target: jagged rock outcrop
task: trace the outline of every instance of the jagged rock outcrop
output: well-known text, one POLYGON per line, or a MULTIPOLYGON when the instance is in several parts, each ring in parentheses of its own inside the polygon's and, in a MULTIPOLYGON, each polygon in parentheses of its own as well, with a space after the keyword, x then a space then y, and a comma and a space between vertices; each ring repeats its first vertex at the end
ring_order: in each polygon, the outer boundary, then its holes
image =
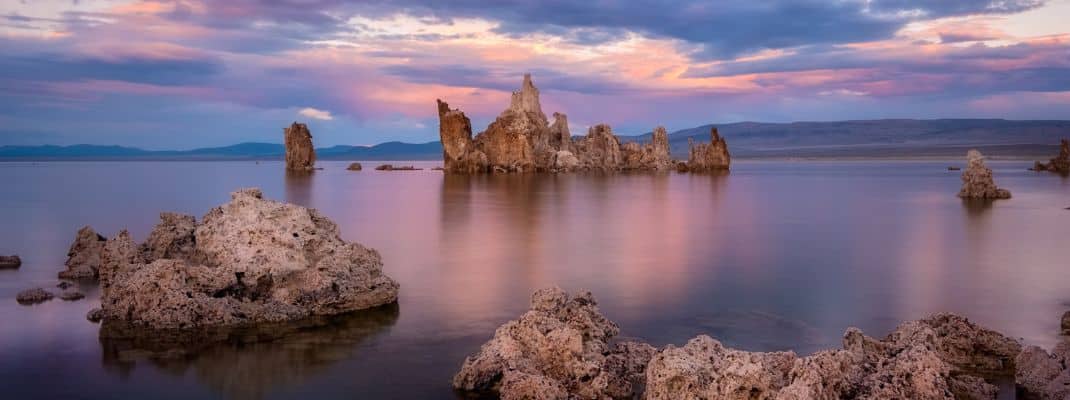
POLYGON ((444 171, 454 173, 473 173, 484 172, 488 170, 487 156, 475 146, 472 137, 472 132, 470 120, 462 111, 455 109, 450 109, 448 103, 436 99, 438 106, 438 110, 440 122, 440 138, 443 148, 444 171))
POLYGON ((101 262, 100 257, 101 252, 107 239, 103 236, 97 233, 90 226, 83 226, 76 234, 75 240, 70 247, 68 253, 68 258, 65 264, 67 269, 58 273, 58 277, 62 279, 89 280, 97 279, 98 271, 101 262))
POLYGON ((19 292, 16 296, 16 299, 19 304, 26 305, 38 304, 50 300, 54 298, 54 294, 42 288, 34 288, 19 292))
POLYGON ((610 345, 610 340, 619 333, 619 328, 599 313, 595 300, 590 293, 580 293, 572 297, 558 287, 536 291, 532 296, 530 309, 517 320, 509 322, 497 329, 492 339, 481 347, 479 353, 466 359, 460 371, 454 376, 453 386, 461 390, 496 392, 504 399, 583 398, 589 399, 608 398, 632 398, 642 386, 646 364, 655 351, 653 347, 643 343, 627 342, 610 345))
POLYGON ((893 398, 912 399, 994 398, 999 389, 979 377, 1012 373, 1014 358, 1021 348, 1015 341, 975 325, 964 318, 948 314, 941 314, 922 320, 905 323, 883 340, 871 339, 852 327, 845 333, 843 350, 817 352, 810 357, 797 358, 793 352, 758 353, 728 349, 712 338, 700 335, 681 348, 669 346, 652 359, 647 369, 647 399, 707 398, 730 399, 835 399, 842 398, 887 399, 893 398))
POLYGON ((285 157, 286 169, 292 171, 313 171, 316 158, 315 151, 312 142, 312 136, 306 124, 293 122, 290 127, 284 129, 285 157))
POLYGON ((726 170, 730 169, 730 156, 725 139, 720 136, 716 127, 712 127, 710 135, 711 139, 711 143, 696 143, 689 137, 689 156, 687 166, 688 171, 695 172, 702 172, 726 170))
POLYGON ((208 212, 197 225, 192 217, 166 213, 161 214, 161 221, 147 242, 136 249, 125 230, 104 245, 101 310, 103 322, 152 329, 182 329, 242 326, 268 322, 284 322, 311 316, 332 315, 396 302, 398 284, 382 273, 381 258, 375 250, 342 240, 337 226, 313 209, 263 199, 259 189, 244 189, 233 193, 230 202, 208 212))
POLYGON ((21 258, 17 255, 13 255, 9 256, 0 256, 0 269, 16 269, 20 267, 22 263, 21 258))
POLYGON ((1059 155, 1055 158, 1050 159, 1048 163, 1035 162, 1034 166, 1032 169, 1036 171, 1048 171, 1058 173, 1065 175, 1070 174, 1070 140, 1062 139, 1060 145, 1060 150, 1059 155))
POLYGON ((963 185, 957 197, 969 199, 1007 199, 1011 197, 1011 193, 1008 190, 997 187, 994 182, 991 169, 986 166, 984 162, 984 158, 979 151, 971 149, 967 154, 967 167, 963 172, 961 178, 963 185))
MULTIPOLYGON (((630 170, 671 170, 674 166, 670 155, 668 136, 663 127, 655 129, 651 144, 623 143, 613 133, 609 125, 599 124, 589 128, 587 136, 573 141, 566 114, 553 112, 553 124, 549 123, 541 108, 538 90, 532 82, 530 74, 525 74, 521 89, 512 94, 511 103, 486 130, 472 138, 470 121, 460 110, 452 109, 443 101, 437 99, 440 123, 440 137, 443 147, 444 169, 449 172, 462 173, 505 172, 567 172, 581 170, 607 171, 630 170)), ((696 171, 727 168, 729 162, 726 144, 713 130, 714 143, 692 150, 696 171)))
MULTIPOLYGON (((517 320, 502 325, 476 355, 467 358, 452 382, 460 390, 496 392, 504 399, 531 398, 581 399, 628 398, 661 399, 765 399, 788 400, 829 399, 995 399, 999 389, 985 379, 1007 379, 1017 371, 1022 372, 1021 346, 1016 341, 953 314, 941 314, 903 324, 881 341, 864 335, 859 329, 849 328, 843 338, 843 349, 822 351, 803 358, 792 352, 749 352, 728 348, 709 336, 700 335, 681 347, 669 346, 660 351, 642 342, 608 344, 620 329, 600 314, 589 292, 570 297, 559 288, 538 290, 532 297, 531 308, 517 320)), ((1062 359, 1039 351, 1035 369, 1025 369, 1028 375, 1018 380, 1045 384, 1058 375, 1052 371, 1066 366, 1062 359)), ((1053 384, 1052 389, 1065 390, 1053 384)))
POLYGON ((1070 399, 1070 338, 1064 338, 1050 353, 1036 346, 1027 346, 1018 356, 1015 361, 1016 365, 1015 382, 1018 389, 1025 397, 1046 400, 1061 400, 1070 399))

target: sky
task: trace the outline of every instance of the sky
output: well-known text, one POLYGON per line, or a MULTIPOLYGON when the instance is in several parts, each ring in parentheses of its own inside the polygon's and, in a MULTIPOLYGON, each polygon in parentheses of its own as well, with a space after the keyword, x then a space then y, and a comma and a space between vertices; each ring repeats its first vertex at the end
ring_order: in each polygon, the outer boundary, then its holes
POLYGON ((749 121, 776 122, 889 118, 963 118, 1068 119, 1070 106, 1070 0, 723 0, 452 1, 233 0, 221 1, 5 0, 0 3, 0 145, 79 144, 117 144, 153 149, 188 149, 253 141, 281 143, 283 127, 296 120, 309 124, 317 146, 367 145, 388 141, 423 142, 438 140, 436 97, 467 113, 477 133, 508 105, 510 91, 518 89, 524 73, 532 73, 545 113, 567 113, 573 134, 583 134, 588 125, 608 122, 618 134, 641 134, 660 124, 672 131, 710 123, 749 121))

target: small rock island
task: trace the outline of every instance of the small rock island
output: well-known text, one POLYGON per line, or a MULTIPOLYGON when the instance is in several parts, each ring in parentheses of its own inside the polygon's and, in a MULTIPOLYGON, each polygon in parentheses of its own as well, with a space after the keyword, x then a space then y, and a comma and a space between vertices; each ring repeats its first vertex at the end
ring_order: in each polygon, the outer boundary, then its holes
MULTIPOLYGON (((532 82, 530 74, 525 74, 519 91, 513 92, 510 105, 486 129, 473 138, 470 119, 459 109, 451 109, 445 101, 437 100, 440 125, 440 138, 443 148, 444 170, 449 173, 528 172, 615 171, 639 170, 644 171, 668 171, 674 166, 670 152, 668 135, 663 127, 654 128, 650 144, 622 143, 608 124, 600 124, 590 127, 585 138, 573 139, 566 114, 553 112, 553 123, 549 121, 541 108, 538 90, 532 82)), ((692 144, 686 170, 700 172, 729 169, 730 159, 726 144, 714 128, 711 133, 711 144, 692 144)))
POLYGON ((1050 159, 1048 163, 1035 162, 1034 167, 1030 169, 1037 171, 1048 171, 1065 175, 1070 174, 1070 140, 1062 139, 1060 145, 1060 151, 1057 157, 1050 159))
POLYGON ((285 158, 286 168, 289 171, 313 171, 316 158, 315 151, 312 142, 312 136, 306 124, 293 122, 290 127, 284 129, 285 158))
POLYGON ((968 199, 1006 199, 1011 198, 1011 194, 1008 190, 997 187, 992 176, 992 170, 985 165, 983 156, 978 150, 970 149, 967 154, 967 167, 963 172, 961 178, 963 185, 957 197, 968 199))

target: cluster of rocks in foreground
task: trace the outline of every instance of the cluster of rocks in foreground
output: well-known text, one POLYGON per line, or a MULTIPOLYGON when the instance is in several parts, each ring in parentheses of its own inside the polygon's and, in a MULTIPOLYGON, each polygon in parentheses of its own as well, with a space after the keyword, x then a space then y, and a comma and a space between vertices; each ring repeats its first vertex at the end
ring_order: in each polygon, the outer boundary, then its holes
POLYGON ((680 347, 670 345, 660 350, 646 343, 614 340, 620 329, 600 313, 593 297, 587 292, 571 296, 559 288, 538 290, 532 297, 530 311, 498 328, 492 339, 483 345, 477 354, 467 357, 452 383, 459 390, 497 394, 504 399, 624 399, 641 397, 647 399, 767 399, 790 400, 813 399, 995 399, 999 389, 989 381, 999 378, 1015 379, 1020 393, 1042 399, 1070 399, 1070 342, 1064 342, 1051 353, 1035 347, 1022 348, 1018 342, 953 314, 940 314, 921 320, 904 323, 882 340, 869 337, 856 328, 849 328, 843 338, 843 348, 801 357, 792 352, 750 352, 728 348, 709 336, 699 336, 680 347))
POLYGON ((553 112, 553 123, 549 121, 541 108, 538 89, 532 83, 530 74, 525 74, 521 89, 512 94, 511 103, 486 129, 473 138, 470 120, 461 110, 450 108, 446 102, 437 99, 445 171, 453 173, 518 172, 565 172, 581 170, 609 171, 628 170, 668 170, 674 168, 683 171, 699 172, 729 169, 730 158, 725 141, 714 128, 711 132, 711 143, 703 144, 691 143, 688 162, 675 162, 671 159, 668 135, 663 127, 655 128, 650 144, 622 143, 607 124, 600 124, 590 127, 586 137, 574 140, 568 126, 567 115, 553 112))
POLYGON ((193 216, 165 212, 144 243, 136 244, 125 229, 109 240, 84 227, 72 247, 67 271, 61 272, 61 276, 98 279, 102 290, 101 308, 90 312, 87 318, 136 328, 175 329, 242 326, 299 320, 306 317, 334 315, 396 302, 399 285, 383 273, 380 255, 373 249, 342 240, 337 225, 313 209, 264 199, 259 189, 244 189, 232 193, 230 202, 209 211, 198 223, 193 216))

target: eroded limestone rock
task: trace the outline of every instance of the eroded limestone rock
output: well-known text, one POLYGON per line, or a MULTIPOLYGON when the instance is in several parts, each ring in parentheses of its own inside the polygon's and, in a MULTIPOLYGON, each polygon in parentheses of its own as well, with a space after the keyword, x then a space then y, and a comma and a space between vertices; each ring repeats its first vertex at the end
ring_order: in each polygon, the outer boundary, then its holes
POLYGON ((486 155, 475 147, 472 137, 472 130, 469 118, 461 111, 457 109, 450 109, 448 103, 437 100, 440 125, 440 138, 443 148, 444 171, 455 173, 470 173, 485 172, 488 168, 488 163, 486 155))
POLYGON ((984 162, 984 158, 979 151, 972 149, 967 152, 967 167, 963 172, 961 178, 963 185, 957 197, 969 199, 1007 199, 1011 197, 1011 193, 1008 190, 997 187, 994 182, 991 169, 986 166, 984 162))
POLYGON ((153 229, 144 243, 139 247, 142 259, 147 263, 157 259, 183 259, 191 257, 194 251, 195 245, 194 231, 196 226, 196 220, 194 216, 168 212, 161 212, 160 221, 153 229))
POLYGON ((58 277, 62 279, 89 280, 96 279, 100 265, 100 255, 105 243, 107 239, 103 236, 97 233, 90 226, 84 226, 77 233, 74 241, 70 247, 68 253, 68 258, 65 263, 67 270, 59 272, 58 277))
POLYGON ((687 165, 690 172, 702 172, 724 170, 730 169, 730 155, 724 138, 720 136, 716 127, 712 127, 710 135, 711 139, 711 143, 696 143, 689 137, 689 156, 687 165))
POLYGON ((28 305, 40 303, 50 300, 54 298, 54 294, 42 288, 34 288, 19 292, 16 296, 16 299, 19 304, 28 305))
POLYGON ((482 346, 478 353, 466 359, 460 371, 453 377, 454 388, 470 391, 498 391, 502 398, 631 398, 642 385, 646 364, 655 351, 653 347, 642 343, 628 342, 612 346, 608 343, 619 331, 617 326, 600 314, 595 301, 589 292, 570 296, 558 287, 536 291, 532 297, 530 310, 514 321, 509 322, 497 329, 493 338, 482 346))
POLYGON ((194 228, 192 240, 186 233, 191 217, 175 215, 163 217, 154 232, 159 240, 141 246, 149 251, 133 251, 133 241, 123 231, 107 244, 101 313, 105 322, 156 329, 181 329, 227 326, 241 326, 267 322, 284 322, 309 316, 332 315, 396 302, 398 284, 382 273, 381 257, 375 250, 342 240, 337 226, 313 209, 263 199, 259 189, 244 189, 233 193, 231 201, 208 212, 194 228))
POLYGON ((1048 171, 1063 174, 1063 175, 1070 174, 1070 140, 1062 139, 1060 145, 1060 152, 1057 157, 1050 159, 1048 163, 1035 162, 1034 166, 1032 169, 1036 171, 1048 171))
POLYGON ((290 127, 284 129, 285 157, 286 169, 293 171, 313 171, 316 158, 315 151, 312 142, 312 136, 306 124, 293 122, 290 127))
POLYGON ((1015 358, 1016 365, 1015 382, 1018 390, 1028 398, 1033 398, 1047 400, 1059 400, 1070 399, 1070 339, 1066 339, 1057 345, 1050 353, 1036 346, 1028 346, 1015 358))

